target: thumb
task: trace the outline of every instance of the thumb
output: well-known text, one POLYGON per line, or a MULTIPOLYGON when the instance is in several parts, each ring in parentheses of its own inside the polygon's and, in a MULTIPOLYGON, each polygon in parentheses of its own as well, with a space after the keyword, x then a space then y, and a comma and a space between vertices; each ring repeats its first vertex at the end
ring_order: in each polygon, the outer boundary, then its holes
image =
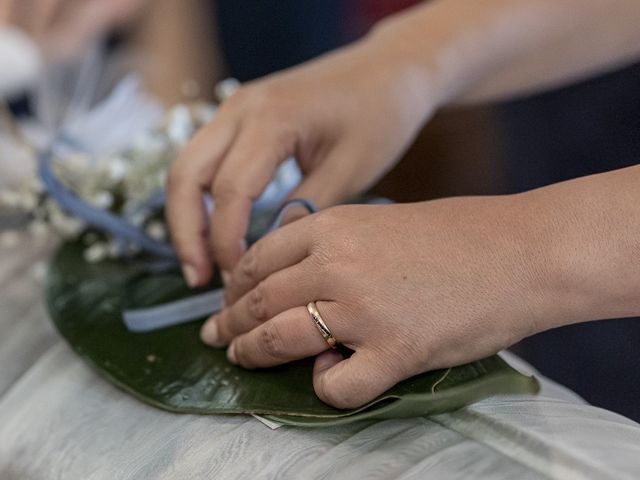
POLYGON ((326 403, 337 408, 346 409, 358 407, 375 398, 400 380, 390 373, 388 369, 381 368, 380 361, 376 361, 373 356, 364 351, 355 352, 350 358, 344 360, 340 353, 334 350, 322 352, 316 359, 313 374, 314 389, 319 398, 326 403))

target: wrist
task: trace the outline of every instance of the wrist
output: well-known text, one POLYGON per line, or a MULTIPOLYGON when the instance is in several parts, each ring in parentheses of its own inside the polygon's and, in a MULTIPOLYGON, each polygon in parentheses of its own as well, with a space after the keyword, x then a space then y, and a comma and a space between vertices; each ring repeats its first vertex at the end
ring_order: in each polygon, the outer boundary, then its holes
POLYGON ((448 81, 444 66, 438 62, 438 56, 442 49, 441 45, 433 39, 426 38, 424 34, 416 35, 414 31, 413 18, 405 13, 397 14, 378 22, 364 38, 369 47, 374 50, 385 59, 386 64, 407 96, 412 96, 414 102, 419 102, 425 110, 433 111, 445 105, 452 95, 450 82, 448 81))
POLYGON ((640 315, 640 235, 640 214, 629 200, 640 178, 636 167, 628 169, 578 179, 535 190, 518 195, 522 207, 522 216, 528 220, 524 229, 529 257, 533 259, 533 267, 538 273, 537 288, 545 318, 541 318, 537 330, 541 330, 584 321, 640 315))

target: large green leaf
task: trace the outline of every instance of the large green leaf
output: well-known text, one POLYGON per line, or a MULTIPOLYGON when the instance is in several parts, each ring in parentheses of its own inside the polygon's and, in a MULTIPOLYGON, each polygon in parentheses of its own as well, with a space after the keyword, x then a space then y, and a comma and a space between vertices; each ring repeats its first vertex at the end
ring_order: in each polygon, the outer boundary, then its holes
POLYGON ((50 313, 58 329, 77 353, 104 374, 112 382, 143 401, 158 407, 175 412, 210 414, 231 413, 258 413, 294 425, 317 426, 341 423, 367 418, 386 418, 422 415, 452 410, 488 396, 500 393, 530 393, 538 391, 538 383, 534 378, 521 375, 496 356, 456 368, 425 373, 401 382, 376 400, 357 410, 339 410, 326 405, 317 398, 312 387, 312 360, 306 360, 266 370, 248 371, 228 363, 223 350, 206 347, 200 342, 198 334, 201 322, 193 322, 149 333, 131 333, 125 327, 120 314, 124 306, 144 307, 190 295, 179 273, 145 275, 140 264, 133 262, 106 262, 90 264, 83 261, 81 243, 66 243, 55 255, 50 265, 46 287, 46 297, 50 313))

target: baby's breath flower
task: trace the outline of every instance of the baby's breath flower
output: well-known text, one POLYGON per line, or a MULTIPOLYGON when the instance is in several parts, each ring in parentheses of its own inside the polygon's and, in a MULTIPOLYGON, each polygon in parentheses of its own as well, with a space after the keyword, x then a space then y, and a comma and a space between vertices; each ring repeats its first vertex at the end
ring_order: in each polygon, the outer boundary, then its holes
POLYGON ((29 224, 28 229, 29 233, 33 236, 37 238, 43 238, 47 236, 50 232, 49 225, 45 221, 39 220, 34 220, 29 224))
POLYGON ((112 160, 108 163, 108 175, 110 180, 115 183, 121 181, 125 176, 129 169, 129 165, 127 161, 119 156, 114 157, 110 159, 112 160))
POLYGON ((97 242, 84 250, 83 255, 84 259, 89 263, 96 263, 101 261, 107 258, 109 252, 108 245, 103 242, 97 242))
POLYGON ((162 240, 166 239, 166 229, 163 223, 157 221, 153 221, 148 225, 146 229, 146 233, 152 238, 158 240, 162 240))
POLYGON ((101 191, 94 193, 91 199, 91 203, 99 208, 108 209, 113 205, 114 200, 113 196, 110 192, 106 191, 101 191))
POLYGON ((17 208, 20 202, 18 193, 14 191, 8 189, 6 190, 0 190, 0 206, 7 208, 17 208))
MULTIPOLYGON (((164 189, 168 169, 178 152, 196 130, 213 116, 215 107, 201 103, 191 105, 177 105, 168 112, 162 125, 157 129, 138 136, 131 144, 130 148, 115 154, 103 155, 90 155, 84 152, 60 151, 53 165, 53 170, 62 184, 80 198, 93 206, 127 218, 128 222, 144 230, 151 238, 165 241, 168 235, 166 227, 162 220, 150 219, 156 212, 152 208, 140 209, 152 196, 164 189)), ((19 188, 0 190, 0 207, 21 210, 29 214, 32 220, 28 228, 29 234, 34 237, 44 237, 51 233, 58 233, 65 239, 76 238, 86 226, 82 220, 71 216, 61 209, 54 199, 48 197, 43 184, 34 172, 31 178, 27 178, 19 188)), ((82 238, 87 247, 84 254, 86 260, 92 262, 134 254, 140 250, 134 243, 121 245, 106 232, 103 234, 89 233, 82 238)), ((16 245, 20 241, 17 232, 10 231, 0 235, 0 245, 16 245)), ((34 161, 33 152, 29 152, 30 159, 34 161)))

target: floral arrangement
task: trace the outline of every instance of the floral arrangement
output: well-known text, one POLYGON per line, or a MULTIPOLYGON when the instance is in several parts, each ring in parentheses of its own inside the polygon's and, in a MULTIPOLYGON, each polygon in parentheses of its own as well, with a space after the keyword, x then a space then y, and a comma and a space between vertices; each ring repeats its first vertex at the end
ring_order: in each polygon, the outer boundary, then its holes
MULTIPOLYGON (((189 105, 179 104, 167 111, 159 126, 134 138, 123 151, 110 154, 93 154, 78 148, 65 148, 55 151, 55 160, 53 168, 57 178, 78 197, 90 205, 107 210, 125 218, 130 223, 141 228, 153 239, 165 240, 167 235, 164 221, 157 208, 144 208, 150 199, 163 190, 168 168, 180 150, 197 129, 212 118, 216 108, 208 104, 198 103, 189 105)), ((28 217, 28 232, 35 237, 44 237, 53 233, 66 240, 77 238, 86 227, 83 221, 62 209, 55 200, 48 195, 41 180, 35 173, 22 179, 17 186, 0 190, 0 209, 21 212, 28 217)), ((86 247, 84 253, 85 261, 94 262, 119 256, 121 252, 115 240, 103 232, 91 232, 82 237, 86 247)))

